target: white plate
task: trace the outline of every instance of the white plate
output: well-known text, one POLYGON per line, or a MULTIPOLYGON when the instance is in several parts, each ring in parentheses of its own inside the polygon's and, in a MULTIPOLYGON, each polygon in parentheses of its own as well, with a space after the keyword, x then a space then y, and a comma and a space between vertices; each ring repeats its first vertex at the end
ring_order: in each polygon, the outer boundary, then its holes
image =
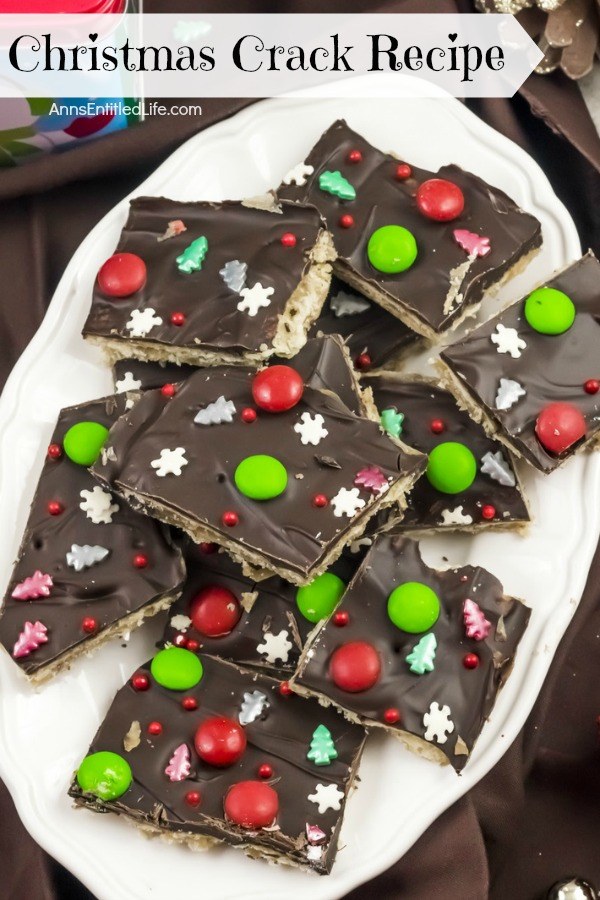
MULTIPOLYGON (((303 898, 309 890, 313 900, 336 898, 385 869, 406 851, 432 821, 490 770, 517 734, 535 700, 555 650, 579 601, 600 529, 600 456, 577 458, 548 478, 528 473, 526 481, 536 520, 527 539, 509 535, 456 536, 425 541, 426 560, 439 564, 444 554, 453 564, 480 563, 502 578, 507 591, 523 598, 533 607, 531 624, 523 640, 514 671, 462 777, 409 754, 394 739, 372 738, 361 769, 361 785, 349 803, 338 858, 332 876, 320 878, 248 859, 227 847, 199 855, 159 841, 149 842, 119 818, 73 810, 65 792, 73 769, 83 755, 117 688, 151 652, 159 623, 134 634, 126 647, 116 641, 36 693, 24 682, 6 654, 0 657, 0 773, 12 793, 24 823, 36 840, 101 898, 116 900, 187 899, 190 891, 206 897, 272 900, 303 898)), ((179 150, 134 193, 167 195, 182 200, 249 196, 278 183, 285 170, 302 159, 321 132, 339 115, 383 149, 391 149, 429 169, 454 160, 500 186, 543 222, 545 248, 526 273, 502 290, 502 300, 513 299, 580 253, 573 222, 552 192, 544 174, 524 152, 475 118, 456 101, 417 98, 377 102, 369 99, 265 101, 193 138, 179 150)), ((108 393, 112 382, 97 353, 80 338, 96 268, 112 251, 128 209, 124 201, 103 219, 76 252, 63 277, 42 326, 14 370, 0 402, 0 518, 5 536, 0 548, 0 571, 6 583, 54 419, 62 406, 108 393)))

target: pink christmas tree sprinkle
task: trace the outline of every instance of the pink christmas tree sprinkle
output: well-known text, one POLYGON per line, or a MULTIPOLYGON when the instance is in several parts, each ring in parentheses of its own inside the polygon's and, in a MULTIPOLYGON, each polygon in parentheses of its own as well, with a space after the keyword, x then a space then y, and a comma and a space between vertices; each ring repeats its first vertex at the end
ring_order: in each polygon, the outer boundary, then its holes
POLYGON ((319 844, 325 841, 327 836, 325 832, 317 825, 312 825, 306 822, 306 834, 308 842, 313 845, 319 844))
POLYGON ((380 494, 388 490, 389 484, 383 472, 377 466, 371 466, 360 470, 355 477, 354 482, 354 486, 363 487, 371 491, 376 494, 380 494))
POLYGON ((474 255, 478 257, 483 257, 489 254, 491 250, 490 240, 488 237, 482 236, 464 229, 456 229, 453 233, 454 238, 461 248, 466 251, 469 256, 474 255))
POLYGON ((18 600, 25 600, 36 599, 49 596, 53 583, 52 577, 48 574, 45 574, 38 570, 36 570, 33 575, 24 579, 21 583, 17 584, 11 596, 18 600))
POLYGON ((463 607, 463 615, 466 632, 467 637, 478 641, 485 640, 489 635, 491 628, 491 624, 485 617, 477 603, 470 599, 465 599, 463 607))
POLYGON ((23 657, 27 656, 41 645, 48 641, 46 626, 38 620, 35 623, 25 622, 23 629, 13 648, 13 658, 17 659, 23 657))
POLYGON ((183 743, 176 748, 165 771, 165 773, 173 783, 184 780, 190 775, 190 753, 187 745, 183 743))
POLYGON ((169 222, 164 234, 158 237, 157 241, 161 242, 181 234, 187 230, 186 226, 182 220, 173 220, 169 222))

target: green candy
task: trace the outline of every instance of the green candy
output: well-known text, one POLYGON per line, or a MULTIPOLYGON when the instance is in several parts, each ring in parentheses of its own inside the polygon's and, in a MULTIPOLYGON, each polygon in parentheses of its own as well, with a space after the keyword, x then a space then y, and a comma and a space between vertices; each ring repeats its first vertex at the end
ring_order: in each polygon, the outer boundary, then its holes
POLYGON ((63 446, 66 456, 77 464, 84 466, 92 466, 98 458, 109 433, 108 429, 101 424, 93 422, 79 422, 69 428, 63 439, 63 446))
POLYGON ((477 472, 477 464, 474 456, 470 449, 463 444, 456 442, 443 442, 438 445, 430 452, 426 472, 427 479, 436 490, 446 494, 457 494, 469 488, 475 479, 477 472))
POLYGON ((79 786, 83 792, 92 794, 101 799, 107 801, 116 799, 124 794, 132 783, 132 771, 128 762, 121 755, 108 751, 100 751, 87 756, 82 762, 77 772, 76 778, 79 786))
POLYGON ((202 264, 208 251, 208 242, 205 236, 200 236, 191 243, 176 259, 177 266, 180 272, 187 274, 198 271, 202 268, 202 264))
POLYGON ((381 427, 390 435, 398 438, 402 432, 402 427, 404 419, 404 414, 396 412, 396 410, 392 408, 382 410, 380 417, 381 427))
POLYGON ((354 200, 356 197, 356 190, 339 171, 323 171, 319 177, 319 188, 323 191, 343 200, 354 200))
POLYGON ((154 657, 151 663, 151 673, 156 682, 163 687, 175 691, 184 691, 192 688, 200 682, 203 676, 203 668, 200 659, 192 652, 183 648, 175 647, 170 647, 159 651, 154 657))
POLYGON ((344 593, 346 585, 336 574, 325 572, 317 577, 309 584, 298 589, 296 593, 296 603, 301 614, 310 622, 316 623, 330 616, 344 593))
POLYGON ((280 495, 286 490, 288 477, 286 469, 281 462, 272 456, 259 454, 247 457, 239 463, 234 474, 235 484, 240 493, 253 500, 270 500, 280 495))
POLYGON ((526 299, 524 309, 525 318, 532 329, 542 334, 557 335, 564 333, 573 325, 576 313, 575 307, 570 297, 561 291, 550 287, 541 287, 531 293, 526 299))
POLYGON ((367 254, 370 264, 377 270, 386 274, 396 274, 404 271, 411 267, 417 258, 417 245, 413 234, 406 228, 396 225, 387 225, 379 228, 372 233, 367 246, 367 254))
POLYGON ((403 631, 414 634, 426 631, 434 625, 440 615, 440 601, 435 592, 425 584, 418 582, 406 582, 393 590, 388 599, 387 609, 389 618, 396 627, 403 631))

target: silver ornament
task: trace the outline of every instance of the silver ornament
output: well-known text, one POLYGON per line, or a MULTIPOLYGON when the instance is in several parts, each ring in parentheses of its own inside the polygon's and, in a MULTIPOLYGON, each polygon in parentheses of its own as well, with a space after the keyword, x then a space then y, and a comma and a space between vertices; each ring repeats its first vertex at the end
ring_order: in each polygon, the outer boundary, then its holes
POLYGON ((547 895, 547 900, 598 900, 598 894, 594 887, 588 882, 582 879, 573 877, 556 883, 551 887, 547 895))

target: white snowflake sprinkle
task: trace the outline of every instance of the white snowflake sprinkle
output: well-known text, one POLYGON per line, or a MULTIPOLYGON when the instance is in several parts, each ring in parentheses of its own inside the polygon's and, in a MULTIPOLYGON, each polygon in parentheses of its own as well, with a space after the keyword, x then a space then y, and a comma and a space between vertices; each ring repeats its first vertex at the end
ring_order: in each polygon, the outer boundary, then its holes
POLYGON ((132 372, 128 371, 124 373, 123 377, 115 382, 115 388, 117 393, 123 393, 128 391, 139 390, 142 386, 142 382, 134 377, 132 372))
POLYGON ((288 639, 288 630, 282 630, 276 635, 267 631, 263 636, 264 642, 257 646, 257 651, 266 657, 266 661, 273 664, 278 660, 283 664, 287 663, 290 651, 293 645, 288 639))
POLYGON ((329 810, 339 811, 341 807, 341 803, 344 798, 344 794, 334 782, 327 785, 318 782, 314 794, 308 795, 308 799, 317 805, 319 814, 323 814, 329 810))
POLYGON ((298 186, 302 186, 306 184, 306 176, 311 176, 314 172, 314 167, 307 165, 303 162, 300 162, 286 173, 282 180, 285 185, 290 185, 293 183, 298 186))
POLYGON ((158 316, 155 315, 155 310, 150 307, 143 309, 136 309, 131 311, 130 318, 125 326, 130 333, 130 337, 146 337, 153 327, 161 325, 163 320, 158 316))
POLYGON ((157 476, 162 477, 171 474, 180 477, 183 466, 187 465, 188 461, 185 457, 185 448, 179 447, 172 450, 166 448, 160 451, 160 457, 150 462, 153 469, 156 469, 157 476))
POLYGON ((320 413, 313 416, 307 412, 301 414, 301 421, 294 424, 294 431, 300 435, 302 444, 317 446, 323 438, 327 436, 329 432, 324 426, 325 419, 320 413))
POLYGON ((507 328, 499 322, 496 326, 496 333, 491 335, 491 341, 496 344, 498 353, 508 353, 514 359, 521 357, 521 350, 525 349, 527 345, 525 341, 519 337, 518 332, 513 328, 507 328))
POLYGON ((119 510, 119 505, 113 502, 112 494, 99 486, 95 486, 92 490, 83 490, 79 493, 83 500, 79 507, 85 512, 87 517, 95 524, 110 524, 112 521, 112 515, 119 510))
POLYGON ((370 303, 364 298, 354 295, 349 294, 344 291, 339 291, 330 301, 330 308, 336 318, 356 315, 364 312, 370 308, 370 303))
POLYGON ((450 717, 451 713, 450 707, 447 705, 440 707, 437 702, 432 702, 428 711, 423 715, 423 725, 426 729, 424 736, 426 740, 431 742, 435 740, 439 744, 444 744, 447 740, 447 735, 454 731, 454 724, 450 717))
POLYGON ((463 506, 461 505, 452 510, 448 509, 444 509, 442 512, 442 520, 441 524, 445 526, 458 525, 467 525, 472 524, 473 518, 468 514, 463 514, 463 506))
POLYGON ((334 509, 334 515, 337 517, 344 515, 350 518, 355 515, 357 511, 366 505, 366 501, 360 497, 358 488, 347 489, 342 487, 332 499, 331 503, 334 509))
POLYGON ((184 632, 192 625, 192 620, 187 616, 183 614, 175 614, 170 620, 170 626, 180 632, 184 632))
POLYGON ((499 385, 496 396, 495 405, 498 410, 508 410, 522 397, 526 395, 526 391, 519 382, 511 379, 500 378, 499 385))
POLYGON ((237 309, 242 312, 248 312, 249 317, 255 317, 261 307, 265 308, 270 306, 271 302, 270 296, 275 292, 273 287, 263 287, 259 281, 250 288, 244 288, 239 292, 243 299, 237 304, 237 309))
POLYGON ((481 472, 499 483, 503 486, 512 487, 516 486, 516 481, 515 476, 509 464, 505 458, 501 450, 494 453, 490 451, 486 452, 482 458, 481 472))

